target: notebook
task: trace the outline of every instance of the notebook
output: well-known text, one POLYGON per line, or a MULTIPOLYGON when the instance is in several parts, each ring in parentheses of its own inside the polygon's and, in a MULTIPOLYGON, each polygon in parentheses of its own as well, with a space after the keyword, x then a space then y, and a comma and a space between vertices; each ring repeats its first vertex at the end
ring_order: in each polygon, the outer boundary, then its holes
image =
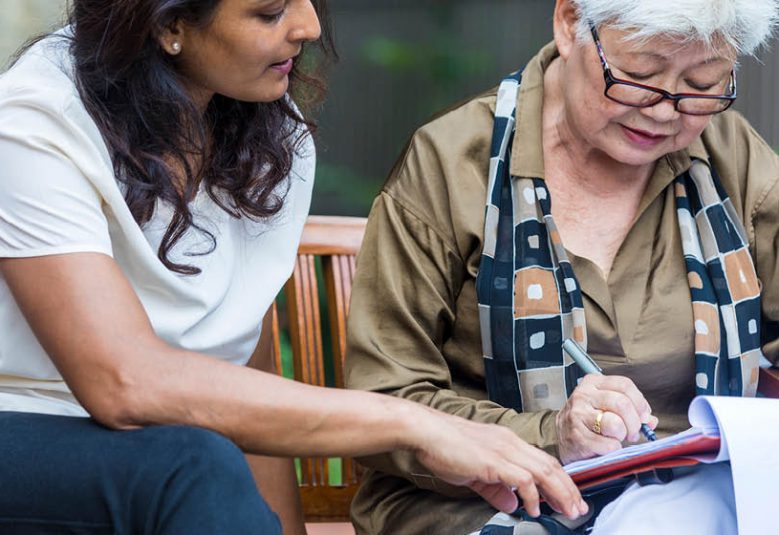
POLYGON ((777 533, 774 512, 776 508, 776 483, 779 479, 779 399, 759 398, 715 397, 695 397, 687 411, 691 426, 689 430, 670 437, 629 447, 598 458, 568 464, 564 468, 582 489, 629 474, 646 473, 654 469, 700 463, 730 461, 739 532, 752 534, 777 533))
POLYGON ((633 474, 638 474, 660 468, 669 468, 693 465, 702 462, 717 462, 729 459, 727 448, 721 448, 722 442, 716 412, 705 397, 695 398, 690 406, 688 414, 692 427, 684 432, 654 441, 630 446, 600 457, 574 462, 564 466, 565 471, 570 475, 579 488, 584 489, 618 478, 633 474))

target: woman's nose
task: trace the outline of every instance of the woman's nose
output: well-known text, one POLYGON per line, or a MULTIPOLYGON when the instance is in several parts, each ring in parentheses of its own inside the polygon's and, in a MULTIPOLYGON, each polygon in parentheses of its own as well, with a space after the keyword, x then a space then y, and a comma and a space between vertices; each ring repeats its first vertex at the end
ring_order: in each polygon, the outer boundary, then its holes
POLYGON ((316 41, 321 36, 321 26, 315 8, 310 0, 300 0, 300 8, 294 21, 290 34, 290 40, 295 41, 316 41))
POLYGON ((657 122, 669 122, 678 119, 680 113, 676 110, 674 101, 670 99, 665 99, 653 106, 640 109, 642 113, 657 122))

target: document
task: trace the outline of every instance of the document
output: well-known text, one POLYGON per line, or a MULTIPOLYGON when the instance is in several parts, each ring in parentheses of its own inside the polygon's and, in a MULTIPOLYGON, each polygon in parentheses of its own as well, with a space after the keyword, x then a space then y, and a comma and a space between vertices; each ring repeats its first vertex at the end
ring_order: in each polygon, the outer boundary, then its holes
POLYGON ((692 427, 684 432, 654 441, 630 446, 603 456, 571 463, 565 466, 565 470, 581 488, 586 488, 607 480, 633 473, 638 473, 658 468, 697 464, 701 462, 716 462, 728 460, 727 448, 722 448, 722 444, 719 426, 704 397, 694 399, 688 411, 688 416, 692 427))
POLYGON ((779 478, 779 400, 763 398, 695 397, 688 410, 688 417, 692 428, 673 436, 628 447, 604 456, 568 464, 564 468, 582 489, 614 478, 659 468, 729 461, 731 466, 739 532, 754 534, 766 532, 766 521, 775 506, 775 485, 779 478))

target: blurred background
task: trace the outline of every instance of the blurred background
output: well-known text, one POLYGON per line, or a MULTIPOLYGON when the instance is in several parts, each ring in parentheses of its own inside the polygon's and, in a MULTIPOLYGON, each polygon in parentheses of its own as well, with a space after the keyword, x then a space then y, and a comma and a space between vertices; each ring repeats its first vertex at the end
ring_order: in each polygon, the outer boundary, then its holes
MULTIPOLYGON (((372 200, 410 135, 438 110, 497 84, 504 75, 521 67, 544 44, 551 39, 552 0, 331 0, 330 7, 341 61, 331 71, 329 97, 319 114, 318 166, 313 213, 332 215, 367 215, 372 200)), ((779 85, 779 57, 772 44, 760 54, 760 60, 745 60, 739 70, 739 99, 736 106, 773 147, 779 147, 779 117, 775 100, 776 89, 779 85)), ((30 36, 59 26, 66 0, 2 0, 4 14, 0 20, 0 63, 6 63, 9 56, 30 36)))

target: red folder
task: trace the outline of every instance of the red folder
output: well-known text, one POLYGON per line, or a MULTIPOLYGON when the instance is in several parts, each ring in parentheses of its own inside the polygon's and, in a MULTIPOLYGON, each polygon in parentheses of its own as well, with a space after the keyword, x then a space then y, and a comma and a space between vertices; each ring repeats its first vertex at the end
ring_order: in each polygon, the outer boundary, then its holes
POLYGON ((670 444, 666 447, 637 454, 626 459, 619 459, 573 473, 571 477, 580 489, 585 489, 615 479, 630 475, 642 473, 661 468, 669 468, 699 464, 703 459, 714 459, 718 454, 720 447, 720 437, 716 435, 701 434, 687 438, 682 441, 670 444))

